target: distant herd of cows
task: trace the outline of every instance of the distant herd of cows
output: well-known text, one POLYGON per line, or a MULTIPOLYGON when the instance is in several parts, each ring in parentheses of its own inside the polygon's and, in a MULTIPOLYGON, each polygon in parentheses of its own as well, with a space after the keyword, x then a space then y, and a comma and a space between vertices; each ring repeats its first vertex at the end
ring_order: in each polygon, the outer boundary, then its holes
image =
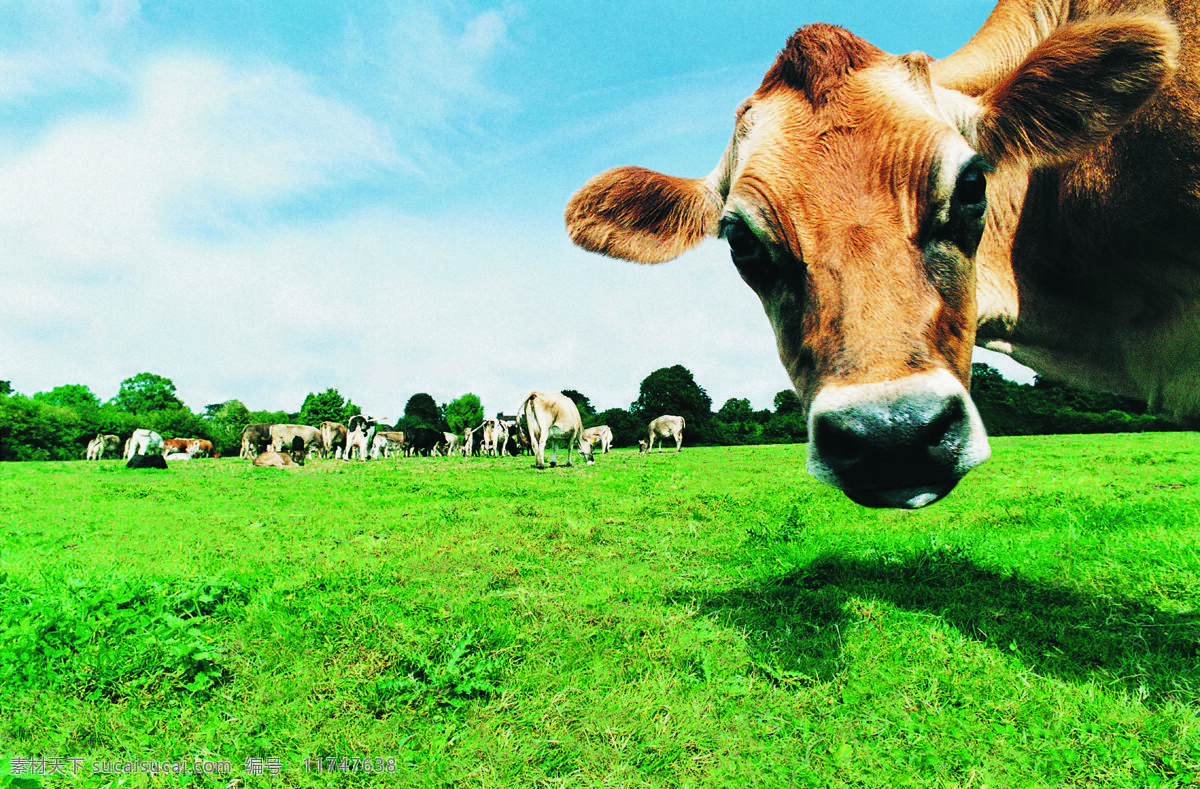
MULTIPOLYGON (((566 446, 568 467, 575 449, 589 465, 594 462, 594 447, 607 454, 614 440, 610 427, 603 425, 584 429, 575 402, 560 393, 535 391, 525 398, 517 416, 486 419, 474 428, 465 428, 462 435, 425 428, 397 431, 381 429, 376 420, 360 413, 345 424, 326 420, 319 426, 259 423, 245 425, 241 435, 240 456, 261 467, 301 467, 308 457, 363 460, 408 456, 515 456, 531 453, 538 468, 544 468, 547 445, 554 449, 550 465, 556 465, 559 446, 566 446)), ((166 468, 166 461, 189 461, 196 458, 218 457, 210 440, 194 438, 165 438, 150 429, 138 429, 124 442, 119 435, 100 434, 89 442, 85 456, 88 461, 120 455, 130 468, 166 468)), ((664 439, 673 438, 677 451, 681 451, 685 418, 666 414, 648 423, 646 439, 639 441, 639 452, 649 452, 657 439, 661 453, 664 439)))

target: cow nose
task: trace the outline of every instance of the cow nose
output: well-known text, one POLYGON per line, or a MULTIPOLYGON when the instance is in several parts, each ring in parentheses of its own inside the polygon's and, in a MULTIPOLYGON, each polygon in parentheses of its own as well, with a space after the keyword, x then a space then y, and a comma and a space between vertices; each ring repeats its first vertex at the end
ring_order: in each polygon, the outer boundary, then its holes
POLYGON ((965 390, 950 376, 953 386, 940 375, 928 380, 932 373, 911 380, 839 388, 826 397, 817 396, 810 414, 809 469, 815 476, 843 490, 852 500, 864 506, 918 508, 945 497, 968 471, 983 462, 990 454, 983 425, 965 390))

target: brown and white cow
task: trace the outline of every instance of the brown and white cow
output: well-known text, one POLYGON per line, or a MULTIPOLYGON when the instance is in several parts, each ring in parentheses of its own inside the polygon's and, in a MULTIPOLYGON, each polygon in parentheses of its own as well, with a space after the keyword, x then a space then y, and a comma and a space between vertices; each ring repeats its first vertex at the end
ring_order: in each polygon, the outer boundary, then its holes
POLYGON ((585 429, 584 434, 584 438, 594 445, 599 442, 601 450, 601 455, 609 452, 613 439, 613 435, 610 427, 606 425, 601 425, 585 429))
POLYGON ((162 453, 164 456, 172 454, 186 454, 189 450, 189 443, 193 439, 179 438, 164 439, 164 444, 162 453))
POLYGON ((710 235, 726 239, 741 277, 757 293, 775 332, 781 359, 809 413, 809 470, 863 505, 918 508, 939 499, 991 454, 984 428, 967 392, 974 343, 1005 352, 1047 375, 1147 400, 1157 408, 1183 415, 1200 414, 1200 48, 1192 5, 1160 0, 1001 0, 981 29, 956 53, 938 62, 919 52, 891 56, 843 29, 816 23, 794 34, 754 94, 736 112, 734 134, 721 161, 707 178, 685 179, 625 166, 596 176, 571 198, 565 214, 570 237, 586 249, 650 264, 676 257, 710 235))
POLYGON ((671 415, 663 415, 650 422, 648 426, 648 433, 647 452, 653 449, 656 437, 659 441, 659 449, 661 453, 666 438, 673 438, 676 444, 676 451, 680 453, 682 444, 683 434, 686 424, 684 417, 671 415))
POLYGON ((557 392, 535 391, 527 396, 518 412, 519 422, 523 422, 530 438, 537 468, 545 468, 545 449, 548 442, 553 442, 554 450, 551 466, 556 464, 558 444, 565 444, 567 448, 566 466, 571 466, 571 450, 577 447, 580 454, 590 466, 594 462, 591 443, 584 438, 581 418, 575 403, 569 397, 557 392))
POLYGON ((198 458, 207 457, 217 457, 212 442, 205 439, 189 439, 187 452, 194 457, 198 458))

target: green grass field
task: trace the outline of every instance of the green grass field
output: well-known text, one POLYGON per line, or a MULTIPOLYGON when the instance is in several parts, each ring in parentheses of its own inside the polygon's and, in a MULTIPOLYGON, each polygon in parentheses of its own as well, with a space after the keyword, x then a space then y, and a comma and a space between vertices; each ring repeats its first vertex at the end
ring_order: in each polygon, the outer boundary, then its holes
POLYGON ((300 470, 253 469, 243 460, 198 461, 161 471, 130 472, 117 462, 0 464, 0 786, 485 786, 489 787, 1172 786, 1200 784, 1200 442, 1188 433, 994 439, 994 456, 943 502, 918 512, 864 510, 804 474, 803 446, 699 448, 647 457, 619 450, 591 466, 535 472, 530 458, 315 462, 300 470), (105 774, 131 760, 186 763, 211 772, 105 774), (31 776, 30 756, 75 778, 31 776))

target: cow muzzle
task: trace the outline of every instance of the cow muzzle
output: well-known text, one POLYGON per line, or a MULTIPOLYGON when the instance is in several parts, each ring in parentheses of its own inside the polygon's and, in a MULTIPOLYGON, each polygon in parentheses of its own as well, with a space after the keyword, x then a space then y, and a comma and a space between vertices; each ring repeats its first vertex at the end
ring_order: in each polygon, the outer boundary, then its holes
POLYGON ((813 401, 809 416, 808 471, 819 479, 838 488, 858 504, 870 507, 921 508, 946 496, 965 474, 991 457, 983 422, 965 389, 951 373, 939 370, 887 382, 823 388, 813 401))

